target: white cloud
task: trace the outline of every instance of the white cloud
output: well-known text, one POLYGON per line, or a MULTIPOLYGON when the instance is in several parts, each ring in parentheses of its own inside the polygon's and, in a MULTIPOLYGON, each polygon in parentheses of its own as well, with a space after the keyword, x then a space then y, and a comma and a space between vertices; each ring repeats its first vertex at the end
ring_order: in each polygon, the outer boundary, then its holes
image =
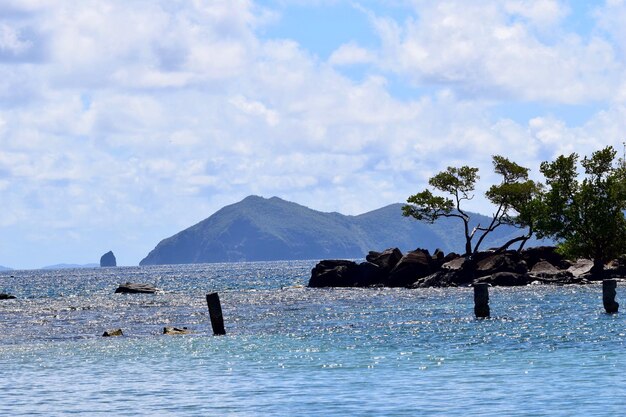
POLYGON ((562 21, 570 11, 565 2, 554 0, 508 0, 504 2, 505 11, 511 14, 520 16, 526 19, 532 24, 542 28, 547 28, 556 24, 562 21))
POLYGON ((415 10, 418 17, 399 23, 387 18, 374 17, 374 22, 383 42, 380 65, 390 71, 399 73, 419 84, 437 83, 451 86, 463 94, 494 99, 543 100, 559 103, 579 103, 591 100, 604 100, 612 95, 614 83, 623 70, 621 62, 616 59, 614 47, 606 39, 596 36, 586 39, 574 33, 566 33, 559 25, 568 10, 556 1, 539 2, 517 1, 498 2, 492 1, 467 2, 454 0, 437 2, 418 2, 415 10), (525 19, 514 19, 518 15, 525 19), (537 26, 544 32, 537 32, 537 26))
POLYGON ((375 59, 374 54, 368 50, 354 43, 348 43, 342 45, 332 53, 329 59, 329 64, 337 66, 341 66, 372 63, 375 59))
POLYGON ((267 108, 263 103, 257 101, 253 101, 246 99, 243 95, 239 95, 228 100, 231 104, 244 113, 255 116, 261 116, 266 122, 270 126, 276 126, 279 122, 279 116, 277 112, 267 108))
MULTIPOLYGON (((626 130, 624 74, 616 40, 594 33, 589 38, 566 32, 560 24, 569 11, 557 1, 455 2, 414 2, 418 16, 401 22, 388 18, 373 17, 382 47, 368 50, 356 42, 338 45, 327 62, 291 39, 261 39, 255 30, 273 15, 249 1, 118 1, 104 2, 31 2, 20 9, 19 24, 0 18, 0 25, 11 28, 0 44, 40 51, 39 59, 0 62, 0 188, 4 197, 0 220, 5 235, 23 236, 2 247, 0 264, 35 266, 63 261, 88 262, 112 248, 122 263, 136 264, 159 240, 210 215, 215 210, 249 194, 276 195, 319 209, 355 214, 403 199, 425 186, 428 176, 454 163, 479 166, 486 184, 491 179, 491 155, 499 152, 524 165, 536 168, 539 161, 574 149, 583 155, 606 144, 620 145, 626 130), (575 128, 557 117, 544 114, 527 122, 493 116, 493 103, 504 104, 510 99, 558 103, 603 102, 602 110, 575 128), (419 88, 413 96, 398 98, 394 90, 409 78, 419 88), (365 74, 356 81, 341 73, 351 64, 361 64, 365 74), (30 247, 55 259, 27 260, 30 247), (65 244, 69 259, 57 259, 65 244), (21 31, 36 26, 41 32, 21 31)), ((490 208, 476 199, 476 208, 486 212, 490 208)), ((599 18, 606 30, 620 31, 599 18)))
POLYGON ((0 24, 0 51, 7 52, 18 55, 25 51, 32 45, 30 41, 21 39, 19 31, 12 27, 6 24, 0 24))

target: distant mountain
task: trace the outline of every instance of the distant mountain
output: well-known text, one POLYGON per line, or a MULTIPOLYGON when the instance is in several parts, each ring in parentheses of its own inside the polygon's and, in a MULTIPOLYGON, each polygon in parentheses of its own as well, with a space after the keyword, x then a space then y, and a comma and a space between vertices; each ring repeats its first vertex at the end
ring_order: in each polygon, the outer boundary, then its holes
POLYGON ((13 269, 8 267, 3 266, 0 265, 0 271, 10 271, 13 269))
POLYGON ((94 268, 99 267, 99 264, 92 263, 88 264, 67 264, 61 263, 63 264, 58 264, 47 266, 42 267, 41 269, 49 270, 64 269, 68 269, 89 268, 94 268))
MULTIPOLYGON (((337 213, 324 213, 275 197, 267 199, 256 196, 250 196, 238 203, 224 207, 208 218, 160 242, 139 264, 145 265, 311 259, 346 258, 362 258, 371 250, 382 250, 389 247, 398 247, 405 252, 419 247, 432 250, 440 248, 446 252, 463 252, 464 240, 461 223, 458 219, 445 218, 431 225, 402 216, 401 204, 394 204, 356 216, 348 216, 337 213)), ((484 248, 500 245, 519 234, 517 229, 503 226, 491 234, 484 244, 484 248)), ((490 219, 483 215, 471 214, 476 223, 486 225, 490 219)), ((529 246, 538 243, 534 240, 529 246)))

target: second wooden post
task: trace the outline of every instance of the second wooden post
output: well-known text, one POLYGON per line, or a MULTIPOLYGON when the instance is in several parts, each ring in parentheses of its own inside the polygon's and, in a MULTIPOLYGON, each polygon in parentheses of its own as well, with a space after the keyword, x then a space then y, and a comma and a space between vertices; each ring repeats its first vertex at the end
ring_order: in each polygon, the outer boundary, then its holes
POLYGON ((490 317, 489 298, 489 293, 488 284, 484 283, 480 283, 478 284, 474 284, 474 310, 476 318, 486 318, 490 317))
POLYGON ((223 318, 221 305, 218 293, 214 292, 206 295, 206 299, 208 307, 212 328, 215 335, 226 335, 223 318))

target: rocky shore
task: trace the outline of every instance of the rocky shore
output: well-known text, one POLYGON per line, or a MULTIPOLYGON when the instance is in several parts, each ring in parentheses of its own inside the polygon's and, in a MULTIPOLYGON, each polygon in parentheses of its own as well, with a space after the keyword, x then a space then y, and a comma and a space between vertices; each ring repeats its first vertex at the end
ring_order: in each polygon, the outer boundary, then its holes
POLYGON ((370 251, 363 263, 346 260, 322 260, 312 270, 308 287, 399 287, 418 288, 464 286, 479 283, 486 283, 496 286, 522 286, 534 284, 585 284, 601 278, 626 276, 626 260, 622 259, 615 260, 605 266, 605 272, 602 277, 590 274, 594 262, 586 259, 570 261, 558 254, 554 246, 531 247, 521 252, 509 251, 499 253, 488 251, 478 253, 473 260, 474 266, 464 257, 454 253, 445 254, 438 249, 431 255, 428 250, 418 249, 404 254, 397 248, 387 249, 381 252, 370 251))

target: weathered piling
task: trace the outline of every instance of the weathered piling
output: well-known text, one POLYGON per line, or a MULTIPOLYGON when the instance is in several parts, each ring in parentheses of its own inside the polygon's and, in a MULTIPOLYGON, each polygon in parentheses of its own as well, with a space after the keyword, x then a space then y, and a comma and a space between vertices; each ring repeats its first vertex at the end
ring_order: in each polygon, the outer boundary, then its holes
POLYGON ((603 304, 605 309, 608 314, 613 314, 618 312, 619 304, 615 301, 616 293, 617 281, 614 279, 604 279, 603 282, 603 304))
POLYGON ((487 283, 479 283, 474 285, 474 310, 476 318, 486 318, 490 316, 489 299, 489 292, 487 283))
POLYGON ((226 335, 223 318, 221 305, 218 293, 214 292, 206 295, 206 299, 208 307, 212 328, 215 335, 226 335))

